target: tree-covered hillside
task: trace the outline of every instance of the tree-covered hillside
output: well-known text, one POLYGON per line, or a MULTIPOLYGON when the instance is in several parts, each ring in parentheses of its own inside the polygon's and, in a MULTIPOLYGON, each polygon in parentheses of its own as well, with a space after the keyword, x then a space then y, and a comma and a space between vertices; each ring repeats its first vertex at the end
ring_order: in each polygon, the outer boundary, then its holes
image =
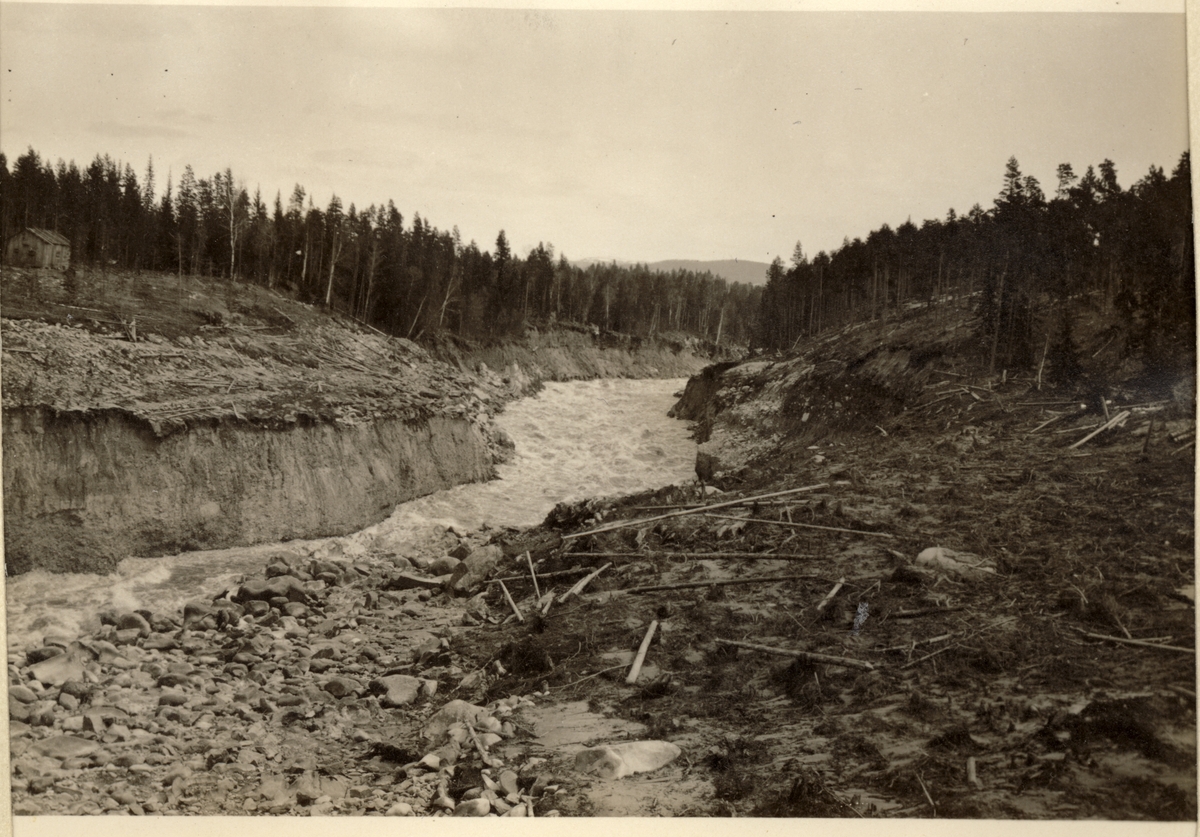
POLYGON ((769 349, 786 349, 802 336, 851 322, 879 319, 888 311, 953 295, 976 297, 982 347, 994 368, 1028 366, 1048 357, 1059 375, 1070 376, 1079 366, 1074 326, 1085 311, 1109 319, 1120 355, 1139 357, 1153 368, 1187 357, 1195 348, 1195 299, 1190 160, 1185 152, 1169 176, 1156 166, 1127 190, 1119 185, 1115 165, 1108 159, 1078 177, 1069 164, 1059 165, 1056 193, 1048 199, 1035 178, 1023 175, 1015 157, 1007 162, 1001 191, 988 211, 976 204, 965 216, 951 210, 944 220, 906 221, 894 230, 885 225, 830 252, 809 258, 798 243, 789 268, 777 259, 770 269, 759 318, 758 344, 769 349))
POLYGON ((334 196, 323 210, 299 184, 285 201, 278 193, 270 203, 256 190, 252 195, 229 169, 198 179, 190 167, 158 194, 152 161, 140 180, 132 167, 99 154, 85 169, 61 160, 52 165, 31 148, 11 165, 0 153, 0 241, 27 226, 56 230, 71 240, 73 264, 176 272, 181 275, 214 275, 289 291, 304 301, 324 304, 391 333, 416 339, 447 333, 470 338, 496 337, 520 332, 527 326, 569 322, 637 335, 679 331, 710 341, 746 345, 752 336, 761 290, 723 280, 707 272, 653 272, 643 265, 574 267, 549 244, 540 244, 524 258, 512 253, 503 229, 490 252, 460 238, 457 228, 443 232, 415 212, 407 224, 392 200, 360 210, 334 196))

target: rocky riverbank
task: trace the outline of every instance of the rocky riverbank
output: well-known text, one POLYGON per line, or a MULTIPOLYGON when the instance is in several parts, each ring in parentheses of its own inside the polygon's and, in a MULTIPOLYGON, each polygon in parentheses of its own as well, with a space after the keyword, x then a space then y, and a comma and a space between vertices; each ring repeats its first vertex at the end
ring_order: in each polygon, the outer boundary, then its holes
POLYGON ((504 668, 499 662, 467 670, 457 646, 472 626, 499 621, 487 602, 485 579, 500 568, 522 570, 526 560, 480 540, 447 535, 448 554, 420 568, 397 556, 336 556, 343 543, 333 540, 309 555, 282 554, 264 572, 210 601, 191 602, 180 613, 108 612, 98 633, 78 638, 54 638, 9 659, 9 708, 15 814, 332 814, 548 816, 559 806, 556 751, 535 757, 538 708, 547 695, 512 696, 473 703, 504 668))

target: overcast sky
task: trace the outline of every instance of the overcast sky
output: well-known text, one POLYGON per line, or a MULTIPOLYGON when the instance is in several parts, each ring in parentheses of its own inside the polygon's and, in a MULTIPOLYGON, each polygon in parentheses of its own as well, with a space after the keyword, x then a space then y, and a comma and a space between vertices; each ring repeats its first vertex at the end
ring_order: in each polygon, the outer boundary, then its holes
POLYGON ((1111 157, 1126 187, 1156 164, 1170 171, 1187 145, 1185 35, 1183 14, 1063 14, 551 11, 25 5, 4 3, 0 15, 0 146, 11 164, 29 145, 49 160, 73 159, 83 167, 99 152, 132 164, 141 177, 152 154, 160 190, 190 162, 199 178, 227 168, 270 201, 301 183, 323 209, 333 193, 361 208, 393 199, 408 223, 414 211, 442 230, 458 225, 464 238, 490 250, 502 227, 519 253, 544 240, 572 258, 787 260, 797 239, 811 255, 878 227, 991 205, 1010 154, 1052 194, 1057 163, 1071 162, 1078 172, 1111 157))

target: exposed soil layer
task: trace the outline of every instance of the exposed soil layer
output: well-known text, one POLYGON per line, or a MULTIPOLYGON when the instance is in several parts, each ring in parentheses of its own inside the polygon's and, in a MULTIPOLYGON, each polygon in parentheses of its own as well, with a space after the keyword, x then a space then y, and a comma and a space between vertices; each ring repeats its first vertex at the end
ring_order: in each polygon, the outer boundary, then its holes
POLYGON ((394 338, 255 286, 210 279, 154 274, 79 274, 5 268, 2 284, 5 529, 7 570, 108 571, 123 558, 346 533, 379 521, 398 503, 460 483, 486 479, 504 448, 490 421, 508 400, 534 391, 544 380, 604 376, 684 376, 703 366, 700 345, 662 340, 635 342, 617 335, 533 333, 523 341, 487 347, 441 346, 446 363, 410 341, 394 338))
POLYGON ((307 421, 281 430, 228 419, 192 423, 186 431, 160 437, 146 423, 118 410, 58 413, 43 409, 11 409, 4 412, 5 555, 10 574, 38 567, 52 571, 105 572, 129 555, 146 556, 301 538, 314 538, 354 531, 383 519, 400 503, 430 492, 488 478, 493 472, 492 456, 480 426, 460 418, 435 416, 407 422, 389 417, 354 425, 307 421))

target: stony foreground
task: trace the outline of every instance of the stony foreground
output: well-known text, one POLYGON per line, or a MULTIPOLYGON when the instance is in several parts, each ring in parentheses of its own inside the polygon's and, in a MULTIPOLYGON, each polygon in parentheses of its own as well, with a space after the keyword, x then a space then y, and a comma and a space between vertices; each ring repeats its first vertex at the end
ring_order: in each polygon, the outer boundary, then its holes
POLYGON ((9 698, 13 764, 12 788, 15 814, 365 814, 554 816, 556 787, 541 758, 529 758, 524 716, 541 697, 514 696, 479 706, 465 701, 488 679, 485 670, 465 672, 456 664, 450 641, 490 616, 483 595, 456 599, 441 590, 475 591, 503 557, 499 547, 462 543, 452 551, 468 560, 444 556, 423 572, 406 566, 404 559, 281 560, 217 601, 190 603, 180 615, 145 611, 104 614, 100 632, 74 641, 52 639, 11 660, 9 698))

